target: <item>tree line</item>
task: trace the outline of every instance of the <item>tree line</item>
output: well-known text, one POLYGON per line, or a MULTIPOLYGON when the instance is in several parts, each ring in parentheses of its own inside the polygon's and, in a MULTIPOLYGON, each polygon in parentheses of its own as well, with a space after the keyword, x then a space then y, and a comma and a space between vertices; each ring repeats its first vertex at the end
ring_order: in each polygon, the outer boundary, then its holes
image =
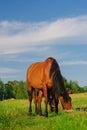
MULTIPOLYGON (((6 82, 8 83, 3 83, 2 79, 1 81, 0 79, 0 101, 13 98, 16 99, 27 99, 28 97, 27 89, 27 85, 26 82, 22 81, 16 81, 18 80, 10 81, 6 82)), ((62 78, 64 79, 64 83, 66 87, 67 91, 72 90, 72 93, 76 93, 87 92, 87 86, 83 87, 80 87, 78 84, 78 82, 70 80, 69 82, 66 78, 62 78)))

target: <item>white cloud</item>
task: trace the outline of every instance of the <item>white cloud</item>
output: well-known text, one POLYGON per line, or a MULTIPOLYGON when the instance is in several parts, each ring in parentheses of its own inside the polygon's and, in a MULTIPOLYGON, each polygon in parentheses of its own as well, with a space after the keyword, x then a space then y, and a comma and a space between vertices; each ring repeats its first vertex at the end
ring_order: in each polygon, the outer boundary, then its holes
MULTIPOLYGON (((77 40, 78 38, 80 42, 81 39, 87 41, 87 36, 86 38, 87 30, 87 16, 80 16, 78 17, 69 18, 54 20, 56 21, 46 22, 34 23, 30 23, 14 22, 4 21, 0 22, 0 54, 5 54, 20 53, 32 50, 38 45, 46 45, 52 43, 50 44, 54 44, 54 42, 51 43, 51 41, 56 40, 61 40, 65 38, 68 40, 68 39, 72 39, 71 40, 75 38, 77 40)), ((60 44, 59 42, 56 43, 60 44)), ((63 43, 64 45, 64 40, 63 43)))

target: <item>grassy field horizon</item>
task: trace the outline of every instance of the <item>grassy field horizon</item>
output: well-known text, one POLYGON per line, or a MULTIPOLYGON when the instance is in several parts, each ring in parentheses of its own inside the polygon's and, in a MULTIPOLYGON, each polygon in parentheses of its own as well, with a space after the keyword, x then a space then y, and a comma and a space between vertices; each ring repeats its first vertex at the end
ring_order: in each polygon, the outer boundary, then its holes
MULTIPOLYGON (((59 107, 59 112, 58 114, 52 113, 49 112, 49 116, 48 118, 41 116, 36 115, 34 111, 34 103, 32 103, 32 108, 33 108, 32 112, 32 116, 29 116, 28 114, 28 110, 29 104, 28 99, 24 100, 19 100, 13 99, 5 100, 0 102, 0 130, 40 130, 75 130, 87 130, 87 111, 82 110, 78 110, 77 112, 76 108, 86 108, 87 106, 87 93, 80 93, 78 94, 74 94, 70 95, 72 99, 73 112, 69 113, 63 112, 60 108, 60 104, 59 107)), ((44 102, 42 102, 42 109, 44 113, 44 102)))

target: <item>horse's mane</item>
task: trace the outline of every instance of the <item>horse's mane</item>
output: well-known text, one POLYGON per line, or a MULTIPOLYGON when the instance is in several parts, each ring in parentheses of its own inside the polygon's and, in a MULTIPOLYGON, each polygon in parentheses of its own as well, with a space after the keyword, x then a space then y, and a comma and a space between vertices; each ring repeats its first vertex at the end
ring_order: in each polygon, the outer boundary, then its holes
POLYGON ((58 64, 54 58, 52 58, 53 60, 51 67, 49 76, 52 77, 53 83, 53 87, 52 88, 55 93, 55 90, 58 94, 59 95, 64 97, 62 98, 66 101, 70 100, 69 99, 69 95, 67 93, 64 83, 63 78, 61 74, 60 69, 58 64))
POLYGON ((59 67, 58 64, 54 58, 53 60, 50 71, 50 76, 49 74, 50 78, 56 70, 57 71, 59 67))

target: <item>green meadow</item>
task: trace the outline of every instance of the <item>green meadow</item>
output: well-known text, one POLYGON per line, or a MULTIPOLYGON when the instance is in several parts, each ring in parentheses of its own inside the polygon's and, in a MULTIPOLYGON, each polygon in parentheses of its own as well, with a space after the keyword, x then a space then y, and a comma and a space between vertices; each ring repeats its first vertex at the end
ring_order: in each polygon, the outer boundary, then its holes
MULTIPOLYGON (((34 109, 34 102, 32 105, 33 110, 32 112, 32 116, 29 116, 28 113, 28 100, 17 100, 13 99, 1 101, 0 104, 0 130, 87 130, 87 109, 84 111, 83 109, 77 110, 75 109, 78 108, 87 108, 87 93, 82 93, 80 94, 74 94, 70 95, 72 99, 73 111, 74 112, 69 113, 63 112, 60 108, 60 104, 59 107, 59 112, 58 114, 52 113, 51 114, 49 110, 49 116, 48 118, 41 116, 35 114, 34 109)), ((44 113, 44 100, 42 103, 42 109, 44 113)))

